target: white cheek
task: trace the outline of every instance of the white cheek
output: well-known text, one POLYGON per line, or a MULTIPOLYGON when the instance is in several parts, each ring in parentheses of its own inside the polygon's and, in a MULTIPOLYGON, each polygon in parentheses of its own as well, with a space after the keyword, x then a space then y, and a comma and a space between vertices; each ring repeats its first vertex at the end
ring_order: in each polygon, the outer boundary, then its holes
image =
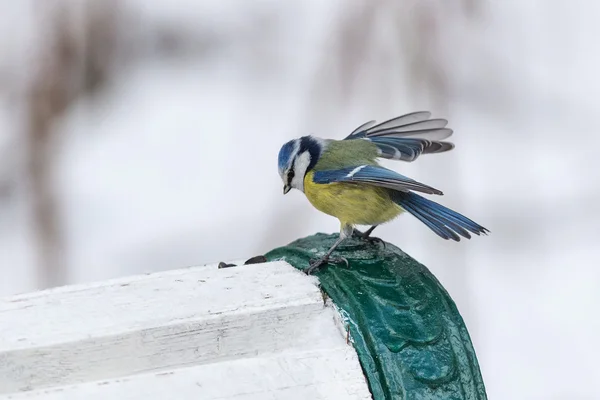
POLYGON ((300 175, 296 175, 292 181, 292 185, 291 186, 303 192, 304 192, 304 174, 300 175))
POLYGON ((304 152, 296 157, 294 163, 294 167, 295 175, 291 183, 293 187, 303 192, 304 192, 304 177, 305 175, 311 160, 310 154, 308 152, 304 152))

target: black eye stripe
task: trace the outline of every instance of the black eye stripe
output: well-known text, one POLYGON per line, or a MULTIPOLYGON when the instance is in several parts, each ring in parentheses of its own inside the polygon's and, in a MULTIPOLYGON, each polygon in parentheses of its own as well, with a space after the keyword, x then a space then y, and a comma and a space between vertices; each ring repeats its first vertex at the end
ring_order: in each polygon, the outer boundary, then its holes
POLYGON ((315 140, 309 136, 305 136, 300 139, 300 146, 298 154, 302 154, 303 152, 308 151, 310 155, 310 162, 306 170, 306 172, 310 171, 316 164, 321 154, 321 148, 315 140))
POLYGON ((295 172, 293 168, 288 172, 287 178, 288 180, 288 184, 291 184, 292 179, 295 177, 295 172))

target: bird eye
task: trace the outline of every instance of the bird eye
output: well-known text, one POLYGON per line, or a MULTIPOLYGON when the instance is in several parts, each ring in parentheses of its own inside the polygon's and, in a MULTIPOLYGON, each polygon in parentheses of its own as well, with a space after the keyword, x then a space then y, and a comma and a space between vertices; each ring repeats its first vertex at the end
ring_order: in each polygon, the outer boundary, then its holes
POLYGON ((295 172, 293 169, 289 171, 288 174, 287 179, 288 177, 288 183, 290 183, 295 176, 295 172))

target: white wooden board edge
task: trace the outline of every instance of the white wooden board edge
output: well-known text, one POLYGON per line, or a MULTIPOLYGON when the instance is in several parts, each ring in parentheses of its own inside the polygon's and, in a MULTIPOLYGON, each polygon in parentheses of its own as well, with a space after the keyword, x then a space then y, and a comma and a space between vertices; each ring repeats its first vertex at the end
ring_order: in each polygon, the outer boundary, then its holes
POLYGON ((242 400, 339 400, 363 400, 372 399, 354 350, 350 347, 336 347, 329 349, 322 349, 318 351, 285 352, 269 356, 227 361, 211 364, 160 372, 141 374, 127 377, 4 395, 0 395, 0 400, 73 400, 77 399, 96 400, 112 399, 117 400, 149 400, 174 398, 180 400, 225 400, 229 399, 242 400))

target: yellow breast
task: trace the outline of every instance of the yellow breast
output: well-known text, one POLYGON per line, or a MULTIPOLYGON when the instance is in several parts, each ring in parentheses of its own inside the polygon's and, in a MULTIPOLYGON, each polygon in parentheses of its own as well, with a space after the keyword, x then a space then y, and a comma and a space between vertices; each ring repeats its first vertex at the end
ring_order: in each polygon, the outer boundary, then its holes
POLYGON ((361 225, 377 225, 391 220, 398 216, 403 210, 391 200, 388 190, 383 188, 369 185, 362 185, 343 183, 319 184, 313 182, 313 170, 305 175, 304 184, 305 195, 314 207, 327 214, 337 217, 342 224, 361 225))

